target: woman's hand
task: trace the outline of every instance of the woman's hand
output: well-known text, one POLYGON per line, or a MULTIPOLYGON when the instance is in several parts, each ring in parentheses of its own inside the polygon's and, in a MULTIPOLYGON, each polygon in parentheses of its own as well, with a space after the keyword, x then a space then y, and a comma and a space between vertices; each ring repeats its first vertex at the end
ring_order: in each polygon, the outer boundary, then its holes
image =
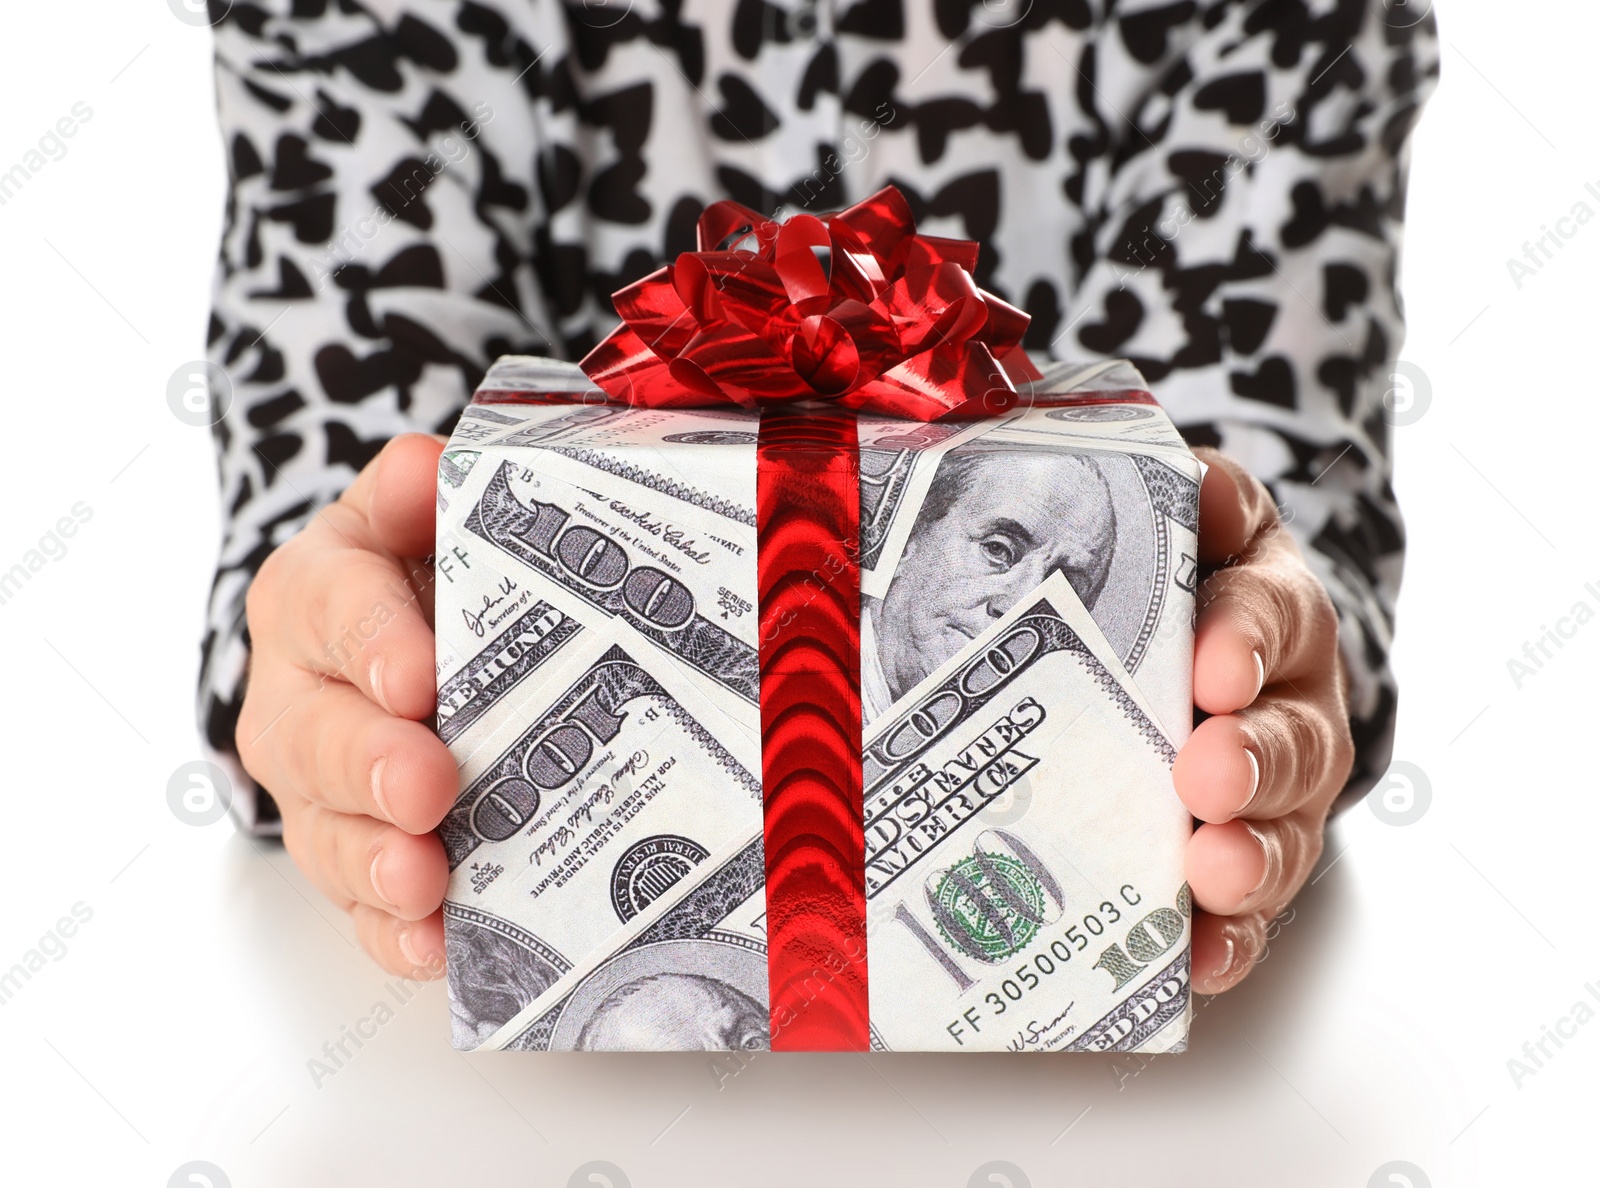
POLYGON ((1209 715, 1179 752, 1173 774, 1180 799, 1202 822, 1187 845, 1186 870, 1197 911, 1193 922, 1192 977, 1197 993, 1218 993, 1240 982, 1265 952, 1268 924, 1287 906, 1307 878, 1322 850, 1324 821, 1353 764, 1336 614, 1326 593, 1281 525, 1270 495, 1258 480, 1214 450, 1196 450, 1210 467, 1200 490, 1200 561, 1216 568, 1200 586, 1194 673, 1194 703, 1209 715))
POLYGON ((267 558, 249 591, 247 613, 252 646, 251 672, 235 739, 246 770, 273 795, 281 811, 285 846, 309 879, 352 916, 361 944, 386 970, 416 978, 437 977, 443 970, 445 952, 441 911, 447 876, 446 857, 434 830, 457 795, 457 768, 447 749, 423 722, 435 709, 431 574, 421 560, 433 551, 436 470, 442 445, 432 438, 414 434, 396 438, 365 468, 342 497, 267 558))

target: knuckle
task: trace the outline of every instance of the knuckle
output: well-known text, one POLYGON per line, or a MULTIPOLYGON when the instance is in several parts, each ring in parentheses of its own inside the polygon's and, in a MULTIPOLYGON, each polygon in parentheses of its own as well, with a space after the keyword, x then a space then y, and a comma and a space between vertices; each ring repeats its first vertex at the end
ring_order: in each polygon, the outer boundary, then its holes
POLYGON ((259 783, 264 783, 265 721, 260 695, 247 690, 234 731, 234 744, 244 769, 259 783))
POLYGON ((1281 886, 1274 893, 1270 907, 1272 916, 1276 917, 1284 912, 1304 885, 1324 850, 1324 835, 1320 825, 1308 825, 1303 827, 1297 824, 1290 829, 1286 847, 1287 853, 1281 886))
POLYGON ((404 619, 412 599, 406 597, 388 563, 375 554, 355 552, 343 557, 339 582, 330 583, 316 616, 330 662, 337 661, 342 669, 350 660, 374 646, 380 638, 393 634, 393 624, 404 619))
POLYGON ((245 601, 246 619, 253 638, 260 640, 263 634, 262 629, 267 620, 267 611, 275 602, 279 571, 282 567, 281 548, 269 554, 260 567, 247 588, 245 601))
POLYGON ((309 802, 302 802, 298 809, 284 815, 283 839, 286 850, 304 875, 330 903, 344 911, 350 912, 357 902, 352 896, 339 864, 339 824, 337 816, 309 802))
POLYGON ((1287 872, 1287 890, 1291 893, 1299 888, 1322 853, 1325 842, 1322 819, 1319 812, 1313 809, 1295 817, 1290 827, 1291 841, 1295 851, 1294 860, 1287 872))
POLYGON ((1241 465, 1235 463, 1236 471, 1239 475, 1242 488, 1252 517, 1259 531, 1276 524, 1279 520, 1276 503, 1270 491, 1259 477, 1248 471, 1241 465))
POLYGON ((1264 912, 1248 912, 1240 917, 1243 945, 1248 958, 1246 972, 1264 959, 1268 947, 1267 918, 1264 912))
POLYGON ((318 581, 307 585, 294 595, 298 604, 296 615, 299 622, 303 624, 307 639, 326 644, 331 630, 328 626, 333 609, 332 602, 340 583, 336 581, 318 581))
POLYGON ((350 741, 347 732, 332 727, 325 714, 320 721, 310 747, 310 775, 319 794, 325 797, 338 791, 348 768, 350 741))
POLYGON ((1260 913, 1255 911, 1243 911, 1226 917, 1222 920, 1220 928, 1221 936, 1233 943, 1236 965, 1226 982, 1228 986, 1236 984, 1263 958, 1267 945, 1267 937, 1260 913))
POLYGON ((1265 649, 1269 670, 1296 651, 1301 627, 1298 600, 1292 587, 1274 570, 1262 567, 1242 569, 1235 593, 1237 604, 1236 619, 1244 633, 1259 640, 1265 649))
POLYGON ((1262 583, 1265 599, 1264 614, 1273 634, 1278 664, 1298 652, 1304 624, 1296 591, 1289 585, 1281 581, 1268 580, 1262 583))
POLYGON ((337 844, 336 830, 330 827, 329 817, 318 805, 308 803, 300 815, 306 822, 306 851, 312 860, 313 866, 322 874, 338 868, 333 860, 336 856, 337 844))
POLYGON ((1324 766, 1323 757, 1326 746, 1325 731, 1296 705, 1275 704, 1264 709, 1259 719, 1259 729, 1252 732, 1261 740, 1269 772, 1275 773, 1276 795, 1291 804, 1297 803, 1312 790, 1313 781, 1324 766))
POLYGON ((282 840, 286 851, 301 870, 309 874, 312 864, 310 860, 313 856, 310 845, 306 820, 307 814, 301 811, 283 812, 282 829, 282 840))
POLYGON ((1331 758, 1331 773, 1336 788, 1342 788, 1347 781, 1355 763, 1356 751, 1354 740, 1347 720, 1341 719, 1333 728, 1333 738, 1331 758))
POLYGON ((1260 479, 1237 460, 1225 454, 1218 453, 1207 459, 1208 463, 1219 465, 1230 477, 1237 492, 1244 523, 1246 538, 1246 553, 1250 551, 1251 543, 1274 525, 1278 519, 1276 503, 1270 491, 1260 479))
POLYGON ((1337 640, 1339 629, 1339 615, 1331 597, 1321 582, 1307 568, 1304 572, 1306 606, 1305 613, 1309 628, 1315 633, 1315 637, 1333 642, 1337 640))
POLYGON ((360 889, 371 884, 369 876, 373 848, 366 844, 360 831, 349 820, 341 820, 338 827, 330 832, 329 859, 340 873, 340 882, 354 895, 360 898, 360 889), (366 860, 362 861, 364 853, 366 860))
POLYGON ((1304 861, 1302 879, 1307 876, 1321 856, 1325 847, 1325 838, 1324 831, 1320 828, 1313 828, 1306 831, 1307 838, 1304 861))

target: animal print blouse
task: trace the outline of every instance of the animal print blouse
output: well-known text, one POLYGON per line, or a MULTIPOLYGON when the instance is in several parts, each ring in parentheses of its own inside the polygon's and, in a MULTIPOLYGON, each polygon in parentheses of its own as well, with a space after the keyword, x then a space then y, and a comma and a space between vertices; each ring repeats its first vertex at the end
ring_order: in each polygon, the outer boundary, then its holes
POLYGON ((276 832, 277 808, 237 767, 232 740, 247 671, 246 588, 262 559, 337 495, 390 437, 407 430, 448 432, 487 364, 505 352, 578 358, 616 322, 607 295, 690 247, 701 207, 725 196, 770 213, 836 210, 892 182, 908 195, 921 230, 982 243, 977 282, 1033 315, 1025 346, 1061 359, 1132 358, 1191 442, 1218 445, 1267 481, 1340 611, 1359 761, 1352 787, 1366 787, 1387 765, 1397 696, 1387 666, 1404 535, 1389 483, 1390 377, 1403 330, 1396 284, 1410 130, 1438 75, 1438 43, 1429 0, 235 0, 215 26, 218 100, 230 182, 208 351, 228 377, 215 396, 225 528, 203 649, 198 715, 211 751, 235 780, 234 807, 248 829, 276 832))

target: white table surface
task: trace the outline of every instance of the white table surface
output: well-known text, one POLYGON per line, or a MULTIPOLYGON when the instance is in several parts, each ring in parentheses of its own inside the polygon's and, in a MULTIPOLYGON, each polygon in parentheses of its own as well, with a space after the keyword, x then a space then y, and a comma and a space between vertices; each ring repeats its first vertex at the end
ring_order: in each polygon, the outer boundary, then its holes
POLYGON ((340 914, 321 902, 277 847, 178 821, 164 800, 170 773, 197 756, 190 711, 195 648, 218 518, 210 440, 166 411, 167 376, 200 353, 222 193, 205 32, 179 24, 160 1, 11 6, 0 20, 0 165, 16 157, 78 100, 95 110, 69 151, 0 210, 0 354, 14 444, 1 475, 0 569, 8 567, 78 501, 93 518, 0 612, 8 831, 0 871, 0 970, 19 960, 74 905, 92 917, 0 1011, 0 1181, 163 1186, 186 1161, 208 1160, 234 1185, 500 1184, 787 1185, 1368 1185, 1389 1161, 1408 1161, 1412 1186, 1570 1183, 1594 1131, 1600 1026, 1573 1006, 1600 993, 1595 897, 1596 776, 1584 757, 1600 731, 1594 678, 1600 628, 1586 623, 1519 689, 1506 662, 1581 601, 1600 611, 1594 492, 1597 225, 1586 225, 1544 270, 1517 288, 1504 261, 1581 200, 1600 213, 1600 162, 1586 87, 1600 16, 1575 1, 1525 13, 1480 1, 1442 4, 1447 78, 1418 135, 1405 272, 1412 329, 1404 354, 1432 385, 1429 411, 1398 431, 1398 480, 1412 539, 1396 654, 1404 691, 1396 756, 1424 773, 1433 801, 1414 825, 1387 825, 1360 803, 1335 823, 1319 875, 1246 985, 1199 1008, 1189 1053, 1142 1063, 1131 1057, 755 1056, 743 1067, 701 1056, 455 1055, 441 986, 420 988, 332 1077, 314 1078, 307 1064, 391 993, 340 914), (1549 1027, 1569 1033, 1529 1077, 1507 1067, 1549 1027))

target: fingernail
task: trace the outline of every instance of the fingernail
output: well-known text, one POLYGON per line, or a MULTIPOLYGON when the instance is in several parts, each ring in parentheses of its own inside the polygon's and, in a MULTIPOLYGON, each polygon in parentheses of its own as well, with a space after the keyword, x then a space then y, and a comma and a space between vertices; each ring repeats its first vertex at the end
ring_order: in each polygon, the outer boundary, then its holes
POLYGON ((1253 650, 1252 655, 1255 663, 1257 674, 1257 681, 1256 690, 1251 700, 1254 701, 1259 695, 1265 683, 1265 672, 1263 656, 1259 650, 1253 650))
POLYGON ((1248 967, 1252 959, 1249 941, 1248 930, 1239 924, 1229 921, 1222 925, 1220 932, 1225 948, 1225 960, 1218 968, 1213 976, 1217 981, 1228 981, 1236 974, 1248 967))
POLYGON ((397 942, 402 955, 411 968, 408 976, 414 980, 431 980, 437 978, 442 971, 442 964, 435 953, 422 954, 417 945, 414 928, 407 926, 400 931, 397 942))
POLYGON ((394 714, 384 694, 382 686, 383 657, 379 654, 371 662, 369 666, 369 686, 374 697, 387 713, 394 714))
POLYGON ((413 973, 425 967, 425 963, 416 946, 412 928, 408 927, 401 930, 398 937, 398 946, 404 958, 412 968, 413 973))
POLYGON ((371 769, 369 776, 371 796, 384 818, 394 822, 394 816, 387 799, 383 781, 383 774, 386 767, 387 757, 383 755, 376 760, 371 769))
POLYGON ((384 852, 381 848, 374 854, 369 870, 369 879, 376 894, 388 907, 394 908, 398 907, 395 902, 385 889, 381 869, 383 864, 384 852))
POLYGON ((1244 903, 1252 903, 1256 898, 1270 883, 1274 882, 1282 867, 1283 858, 1280 844, 1275 835, 1267 833, 1247 820, 1243 825, 1260 846, 1264 855, 1263 873, 1258 883, 1245 898, 1244 903))
POLYGON ((1232 968, 1235 957, 1236 946, 1233 938, 1224 930, 1221 935, 1225 947, 1221 963, 1217 966, 1212 975, 1213 979, 1220 980, 1227 976, 1232 968))
POLYGON ((1248 810, 1258 793, 1261 780, 1261 771, 1260 762, 1252 747, 1247 746, 1243 748, 1251 769, 1251 779, 1248 793, 1245 799, 1235 811, 1234 815, 1238 816, 1248 810))

